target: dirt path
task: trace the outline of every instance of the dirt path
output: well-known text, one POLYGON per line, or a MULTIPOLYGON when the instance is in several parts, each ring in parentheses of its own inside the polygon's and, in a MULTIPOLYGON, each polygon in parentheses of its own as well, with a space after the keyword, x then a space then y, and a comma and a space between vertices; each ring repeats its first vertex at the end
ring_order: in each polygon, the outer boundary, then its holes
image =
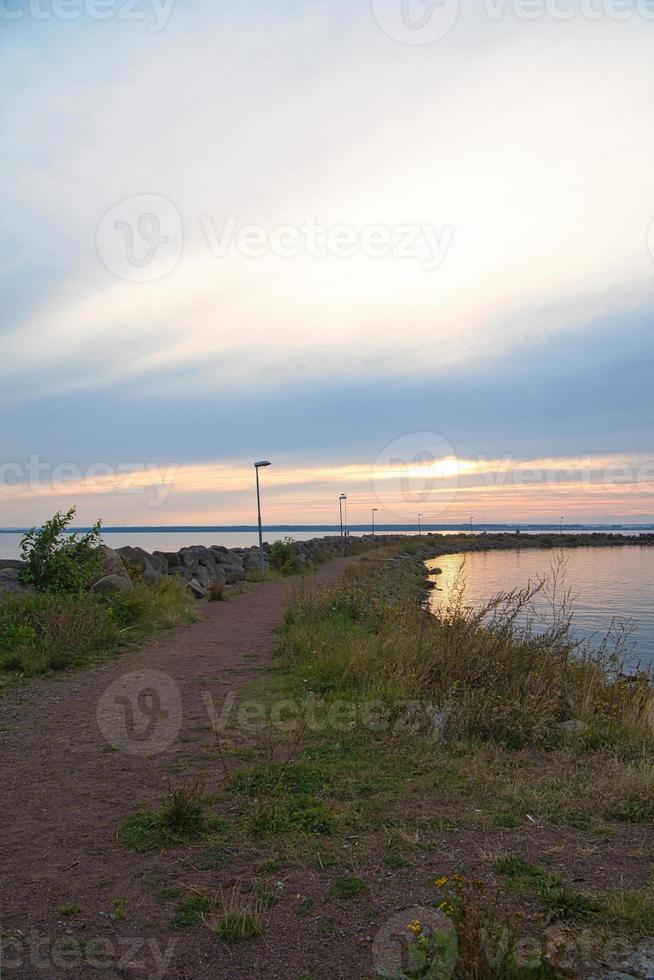
MULTIPOLYGON (((188 882, 189 873, 174 853, 138 859, 115 841, 116 828, 139 808, 159 801, 172 774, 190 769, 220 770, 204 697, 208 691, 219 709, 229 691, 236 691, 270 661, 277 628, 298 580, 289 580, 253 586, 228 602, 205 605, 199 622, 167 633, 116 660, 54 680, 39 680, 0 703, 2 878, 0 897, 0 922, 6 941, 0 977, 140 977, 164 975, 167 942, 173 944, 167 977, 270 977, 296 974, 283 972, 284 952, 260 946, 254 956, 243 946, 233 958, 223 947, 215 960, 216 939, 203 929, 170 934, 170 910, 143 880, 188 882), (80 946, 92 950, 90 963, 80 963, 80 946), (137 715, 132 729, 125 728, 126 711, 137 715), (127 700, 116 709, 116 698, 122 686, 127 700)), ((319 583, 333 582, 351 559, 341 559, 320 568, 312 578, 319 583)))

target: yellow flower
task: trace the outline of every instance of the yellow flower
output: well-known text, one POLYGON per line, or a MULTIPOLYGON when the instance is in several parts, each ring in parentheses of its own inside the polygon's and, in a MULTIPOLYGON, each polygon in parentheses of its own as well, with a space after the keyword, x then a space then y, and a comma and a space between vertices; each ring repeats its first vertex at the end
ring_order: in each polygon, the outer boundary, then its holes
POLYGON ((414 919, 414 920, 407 924, 407 929, 411 932, 417 937, 422 933, 422 925, 418 919, 414 919))
POLYGON ((437 878, 435 883, 438 888, 442 888, 447 884, 448 880, 449 879, 445 876, 440 876, 442 877, 437 878))

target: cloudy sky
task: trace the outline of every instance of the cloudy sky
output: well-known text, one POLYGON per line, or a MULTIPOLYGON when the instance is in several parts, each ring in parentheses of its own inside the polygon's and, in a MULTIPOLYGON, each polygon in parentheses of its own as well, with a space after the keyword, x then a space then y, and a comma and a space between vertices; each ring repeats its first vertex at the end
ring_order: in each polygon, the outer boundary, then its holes
POLYGON ((107 524, 252 523, 252 460, 266 456, 266 518, 272 522, 335 521, 339 492, 349 493, 351 522, 367 521, 372 506, 383 520, 488 521, 654 521, 653 368, 654 253, 654 77, 651 71, 654 4, 611 0, 439 0, 330 0, 225 0, 0 0, 0 47, 3 69, 2 235, 0 526, 28 526, 75 502, 82 524, 101 516, 107 524))

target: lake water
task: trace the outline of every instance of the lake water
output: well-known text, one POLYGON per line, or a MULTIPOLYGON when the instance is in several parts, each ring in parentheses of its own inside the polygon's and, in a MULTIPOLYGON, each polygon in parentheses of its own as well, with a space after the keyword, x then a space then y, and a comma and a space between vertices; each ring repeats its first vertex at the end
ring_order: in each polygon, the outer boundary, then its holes
MULTIPOLYGON (((128 545, 140 547, 148 551, 175 551, 190 545, 219 545, 229 547, 245 547, 258 544, 258 534, 254 528, 222 528, 139 528, 103 529, 103 538, 106 544, 115 549, 128 545)), ((339 529, 332 526, 287 526, 264 529, 264 540, 271 543, 289 536, 296 540, 307 540, 315 537, 339 534, 339 529)), ((0 529, 0 559, 14 559, 19 557, 22 532, 0 529)), ((604 526, 600 530, 613 531, 626 535, 633 535, 654 530, 651 525, 617 526, 604 526)), ((425 530, 430 529, 444 536, 470 533, 467 525, 437 526, 426 525, 425 530)), ((417 530, 409 525, 380 525, 378 529, 379 533, 400 533, 412 536, 418 534, 417 530)), ((514 531, 516 526, 479 524, 475 526, 474 533, 481 531, 514 531)), ((522 526, 523 533, 558 532, 558 525, 522 526)), ((563 528, 578 534, 591 533, 600 527, 577 525, 563 528)), ((352 535, 371 532, 369 525, 349 525, 352 535)))
MULTIPOLYGON (((633 629, 630 639, 634 649, 633 657, 644 665, 654 666, 654 547, 629 546, 612 548, 586 548, 570 549, 563 552, 563 584, 573 595, 573 629, 576 636, 597 645, 601 637, 607 633, 614 619, 629 621, 633 629)), ((477 609, 496 594, 524 587, 548 575, 557 556, 552 550, 527 549, 519 551, 494 551, 442 556, 427 564, 440 567, 444 573, 436 578, 439 590, 434 592, 431 600, 434 608, 448 601, 452 594, 458 576, 463 575, 465 583, 464 602, 477 609)), ((548 614, 548 601, 543 595, 534 600, 535 611, 545 621, 548 614)))

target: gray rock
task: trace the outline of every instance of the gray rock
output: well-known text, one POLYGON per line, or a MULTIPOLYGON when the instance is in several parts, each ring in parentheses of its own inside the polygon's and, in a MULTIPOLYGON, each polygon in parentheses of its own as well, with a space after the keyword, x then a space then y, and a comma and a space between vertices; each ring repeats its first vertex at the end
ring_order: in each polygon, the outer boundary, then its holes
POLYGON ((134 587, 132 582, 128 576, 114 575, 106 575, 91 586, 91 591, 96 593, 122 592, 127 593, 132 591, 134 587))
POLYGON ((230 564, 221 564, 219 567, 223 573, 227 584, 233 584, 244 580, 245 576, 245 570, 243 566, 244 565, 232 563, 230 564))
POLYGON ((207 598, 209 594, 209 589, 200 584, 197 579, 194 578, 189 581, 188 586, 190 590, 196 598, 207 598))
POLYGON ((138 576, 147 584, 156 584, 162 580, 168 571, 168 564, 164 556, 157 558, 139 547, 124 546, 116 551, 127 568, 133 569, 138 576))
POLYGON ((33 594, 37 591, 31 586, 23 584, 19 579, 20 570, 16 568, 8 567, 0 570, 0 598, 16 595, 24 595, 33 594))
POLYGON ((557 726, 561 731, 569 733, 574 735, 579 734, 584 734, 587 730, 588 727, 586 723, 578 719, 571 719, 561 723, 557 726))
POLYGON ((27 562, 17 559, 0 559, 0 570, 10 569, 14 569, 19 571, 27 566, 27 562))
POLYGON ((225 553, 219 552, 214 555, 214 559, 218 564, 229 565, 236 565, 243 566, 243 559, 240 555, 233 551, 228 551, 225 553))
POLYGON ((97 582, 104 578, 112 576, 122 578, 126 580, 131 584, 131 580, 118 552, 105 545, 100 545, 97 550, 102 562, 102 567, 95 580, 97 582))
POLYGON ((173 570, 183 566, 183 562, 179 552, 158 552, 166 561, 168 568, 169 575, 173 570))

